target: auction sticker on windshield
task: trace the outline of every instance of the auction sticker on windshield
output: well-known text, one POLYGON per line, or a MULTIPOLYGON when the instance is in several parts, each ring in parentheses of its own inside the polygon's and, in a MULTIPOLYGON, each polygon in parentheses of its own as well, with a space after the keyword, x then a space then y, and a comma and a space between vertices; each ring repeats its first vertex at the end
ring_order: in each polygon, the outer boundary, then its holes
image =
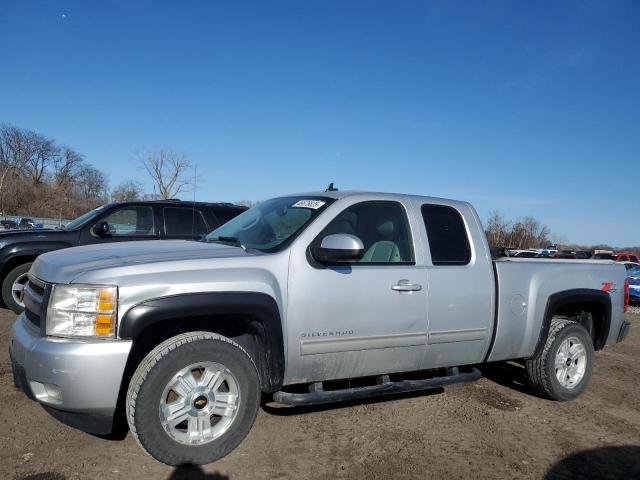
POLYGON ((321 207, 326 203, 325 201, 317 200, 300 200, 291 207, 308 208, 313 209, 317 209, 321 207))

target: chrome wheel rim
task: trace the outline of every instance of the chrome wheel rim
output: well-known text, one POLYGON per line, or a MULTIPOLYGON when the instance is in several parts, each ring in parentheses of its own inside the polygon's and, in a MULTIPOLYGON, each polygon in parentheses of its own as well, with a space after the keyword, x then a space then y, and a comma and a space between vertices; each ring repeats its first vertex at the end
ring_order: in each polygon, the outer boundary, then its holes
POLYGON ((165 386, 159 405, 159 415, 161 424, 166 433, 176 442, 187 445, 200 445, 208 443, 223 435, 230 427, 236 418, 240 403, 240 394, 239 383, 231 371, 222 364, 211 362, 202 362, 187 366, 176 373, 165 386))
POLYGON ((22 308, 24 308, 23 295, 24 297, 24 291, 28 278, 28 273, 24 273, 16 278, 12 286, 11 292, 13 300, 16 304, 22 308))
POLYGON ((569 337, 562 342, 556 354, 555 363, 555 374, 561 386, 568 389, 573 389, 579 384, 584 377, 586 369, 587 359, 587 354, 586 349, 582 341, 576 337, 569 337))

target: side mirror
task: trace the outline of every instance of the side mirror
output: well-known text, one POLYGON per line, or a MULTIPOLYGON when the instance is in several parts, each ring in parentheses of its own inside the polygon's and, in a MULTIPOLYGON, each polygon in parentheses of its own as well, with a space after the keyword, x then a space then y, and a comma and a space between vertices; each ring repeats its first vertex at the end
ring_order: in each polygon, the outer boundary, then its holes
POLYGON ((110 230, 110 228, 108 222, 104 221, 100 221, 92 228, 92 232, 96 235, 100 237, 103 237, 109 234, 110 230))
POLYGON ((361 240, 356 236, 348 234, 333 234, 327 236, 322 239, 320 246, 312 247, 311 253, 314 259, 322 263, 335 263, 355 261, 361 259, 364 254, 364 246, 361 240))

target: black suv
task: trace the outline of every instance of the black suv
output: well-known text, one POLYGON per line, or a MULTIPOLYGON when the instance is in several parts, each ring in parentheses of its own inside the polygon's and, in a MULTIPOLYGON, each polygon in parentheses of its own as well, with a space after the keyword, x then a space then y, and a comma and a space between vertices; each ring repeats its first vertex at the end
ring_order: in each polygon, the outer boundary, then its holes
POLYGON ((212 203, 190 202, 174 200, 109 203, 97 208, 71 221, 62 229, 41 229, 6 232, 0 232, 0 278, 2 286, 2 299, 5 306, 19 314, 23 309, 22 295, 28 272, 35 258, 41 254, 54 250, 76 246, 112 242, 163 239, 175 239, 196 240, 244 211, 247 207, 226 203, 212 203))

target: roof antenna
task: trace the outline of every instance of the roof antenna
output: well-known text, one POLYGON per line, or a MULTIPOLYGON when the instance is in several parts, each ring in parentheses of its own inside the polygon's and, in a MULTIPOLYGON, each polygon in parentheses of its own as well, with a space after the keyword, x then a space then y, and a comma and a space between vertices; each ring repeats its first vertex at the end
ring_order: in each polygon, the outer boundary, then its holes
POLYGON ((338 191, 338 189, 334 187, 334 183, 332 181, 324 192, 329 192, 338 191))

